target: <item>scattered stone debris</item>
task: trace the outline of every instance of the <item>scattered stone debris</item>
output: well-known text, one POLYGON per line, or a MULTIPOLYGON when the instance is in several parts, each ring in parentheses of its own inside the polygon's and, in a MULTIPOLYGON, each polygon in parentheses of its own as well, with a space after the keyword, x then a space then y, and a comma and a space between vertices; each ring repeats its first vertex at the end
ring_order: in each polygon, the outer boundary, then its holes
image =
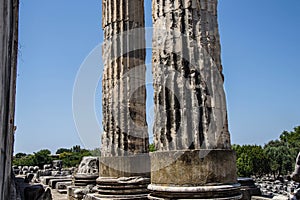
POLYGON ((72 181, 72 174, 74 171, 74 169, 62 169, 62 160, 56 160, 51 164, 44 165, 43 169, 41 169, 37 166, 13 166, 13 171, 16 177, 15 180, 15 184, 17 188, 18 194, 15 199, 20 200, 51 200, 53 199, 58 200, 67 199, 67 186, 71 185, 72 181), (58 190, 54 193, 56 194, 60 192, 66 197, 55 198, 59 195, 52 195, 52 190, 58 190))
POLYGON ((265 197, 267 199, 275 199, 279 200, 280 199, 284 199, 288 200, 289 199, 293 199, 294 195, 297 193, 297 189, 299 185, 298 183, 294 181, 288 176, 284 178, 285 177, 280 177, 280 180, 274 180, 274 178, 267 176, 265 177, 259 178, 255 178, 255 183, 257 187, 261 190, 261 196, 265 197))
POLYGON ((83 157, 78 169, 74 174, 73 179, 73 183, 72 185, 67 187, 67 191, 68 199, 73 200, 80 200, 84 198, 88 193, 94 193, 93 189, 96 185, 96 180, 99 176, 99 158, 97 157, 83 157))
POLYGON ((98 157, 83 157, 82 161, 78 169, 75 168, 65 169, 62 168, 62 162, 59 160, 55 160, 52 164, 44 165, 43 169, 31 166, 14 166, 13 169, 16 175, 15 182, 16 185, 20 194, 14 199, 19 200, 68 200, 80 200, 84 198, 87 194, 95 192, 94 188, 96 185, 96 179, 98 178, 99 168, 99 161, 98 157))

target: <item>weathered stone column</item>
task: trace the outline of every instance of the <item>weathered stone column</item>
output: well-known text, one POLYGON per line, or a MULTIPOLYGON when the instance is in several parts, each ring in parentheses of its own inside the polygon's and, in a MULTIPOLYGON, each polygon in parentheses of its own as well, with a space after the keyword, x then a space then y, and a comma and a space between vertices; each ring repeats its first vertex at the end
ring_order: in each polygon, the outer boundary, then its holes
POLYGON ((225 97, 223 86, 223 78, 220 54, 220 43, 217 18, 217 0, 153 0, 153 21, 154 25, 153 44, 153 65, 155 109, 154 142, 157 151, 151 154, 151 185, 147 188, 151 189, 150 199, 224 199, 240 199, 239 185, 237 184, 235 154, 231 149, 230 138, 227 121, 227 113, 225 97))
POLYGON ((14 124, 15 106, 16 85, 17 65, 18 43, 19 0, 0 0, 0 71, 0 199, 16 199, 16 190, 12 176, 12 162, 14 138, 14 134, 15 128, 14 124))
POLYGON ((103 129, 100 164, 100 176, 97 180, 99 193, 98 198, 127 199, 142 199, 147 197, 148 193, 147 187, 150 182, 150 172, 149 145, 146 118, 146 99, 145 76, 146 69, 145 62, 145 42, 144 19, 144 0, 103 0, 103 18, 104 42, 103 49, 104 71, 102 85, 103 91, 102 95, 103 107, 103 129))

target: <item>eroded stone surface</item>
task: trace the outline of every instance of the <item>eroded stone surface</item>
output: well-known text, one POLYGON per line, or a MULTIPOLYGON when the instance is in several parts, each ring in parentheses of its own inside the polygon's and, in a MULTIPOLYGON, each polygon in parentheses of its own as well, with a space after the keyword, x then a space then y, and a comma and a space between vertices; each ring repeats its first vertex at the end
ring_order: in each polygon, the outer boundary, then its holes
POLYGON ((188 0, 184 1, 174 0, 153 0, 153 24, 154 28, 153 41, 153 56, 152 61, 153 67, 155 106, 154 143, 157 149, 162 151, 171 150, 196 149, 230 149, 230 138, 227 125, 227 116, 225 96, 223 88, 223 78, 220 54, 220 43, 217 18, 217 0, 188 0))
POLYGON ((150 165, 148 153, 149 151, 149 143, 146 119, 146 99, 145 76, 146 69, 145 62, 145 45, 144 16, 144 0, 103 0, 103 14, 102 27, 104 31, 103 59, 104 63, 104 68, 102 84, 103 129, 101 151, 99 178, 97 182, 98 194, 86 197, 93 199, 146 199, 148 191, 147 184, 143 184, 131 183, 128 179, 132 181, 141 176, 149 177, 150 165), (107 177, 111 182, 103 182, 107 177), (120 180, 124 180, 126 184, 120 182, 120 180), (147 155, 146 161, 143 155, 147 155))
POLYGON ((80 186, 85 187, 88 185, 96 185, 96 179, 98 178, 99 174, 99 158, 97 157, 87 156, 89 157, 83 157, 81 162, 76 173, 74 175, 74 185, 76 186, 80 186))
POLYGON ((78 168, 77 174, 98 174, 99 170, 99 158, 97 157, 87 156, 89 157, 83 157, 81 162, 78 168))
POLYGON ((101 155, 104 157, 129 155, 148 152, 148 138, 146 118, 146 111, 145 66, 145 38, 143 29, 137 29, 144 27, 144 0, 127 0, 123 1, 117 0, 103 0, 103 12, 102 27, 104 31, 104 39, 103 52, 104 68, 102 84, 103 127, 104 131, 102 135, 101 155))
POLYGON ((228 129, 226 101, 223 85, 224 81, 222 70, 220 51, 220 41, 217 17, 217 0, 153 0, 153 54, 152 61, 154 84, 155 115, 154 130, 154 142, 157 152, 151 153, 151 172, 150 199, 239 199, 241 196, 237 182, 235 155, 231 149, 230 136, 228 129), (219 186, 229 185, 231 189, 224 187, 219 188, 219 186))
POLYGON ((237 175, 235 164, 235 152, 228 150, 190 150, 188 151, 179 151, 157 152, 151 153, 152 170, 151 175, 151 183, 154 184, 164 186, 199 186, 212 185, 220 183, 227 184, 235 184, 237 179, 237 175))
POLYGON ((118 157, 101 157, 100 162, 100 171, 101 177, 131 177, 135 176, 150 177, 150 158, 148 154, 141 154, 141 155, 118 157))
POLYGON ((17 194, 12 178, 12 169, 11 171, 13 153, 14 133, 16 127, 14 123, 15 105, 16 82, 17 66, 18 44, 18 22, 19 4, 19 0, 0 0, 0 58, 0 103, 1 107, 0 112, 0 173, 0 199, 9 199, 17 194))

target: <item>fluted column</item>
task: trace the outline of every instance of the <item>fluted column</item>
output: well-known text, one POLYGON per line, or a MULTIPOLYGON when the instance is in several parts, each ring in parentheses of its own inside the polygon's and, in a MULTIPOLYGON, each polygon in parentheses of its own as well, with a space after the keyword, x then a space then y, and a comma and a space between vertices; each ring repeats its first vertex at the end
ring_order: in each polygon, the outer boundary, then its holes
POLYGON ((19 10, 19 0, 0 0, 0 71, 0 134, 0 199, 15 199, 16 195, 14 185, 12 167, 13 149, 14 145, 15 121, 15 110, 16 88, 17 67, 18 45, 18 32, 19 10))
POLYGON ((147 186, 149 183, 150 170, 149 149, 149 144, 146 119, 146 99, 145 76, 146 69, 145 62, 144 0, 103 0, 102 23, 102 27, 104 31, 104 37, 103 54, 104 68, 102 86, 103 129, 101 149, 100 167, 99 178, 97 179, 99 194, 101 198, 141 199, 147 197, 147 186))
POLYGON ((153 0, 153 22, 154 26, 153 41, 153 56, 152 63, 153 67, 155 110, 154 135, 154 143, 157 151, 151 155, 151 180, 152 184, 148 188, 152 190, 151 198, 216 198, 220 197, 239 198, 236 176, 235 155, 231 150, 230 137, 228 129, 227 114, 225 95, 223 87, 224 78, 222 72, 220 52, 220 41, 217 17, 217 0, 153 0), (223 189, 228 191, 226 195, 219 191, 217 185, 224 185, 223 189))
POLYGON ((119 156, 142 153, 148 153, 148 139, 146 117, 146 110, 145 67, 145 50, 144 21, 144 4, 143 0, 103 0, 103 19, 104 41, 103 50, 104 70, 102 84, 103 88, 102 92, 103 108, 103 130, 101 152, 103 156, 119 156))

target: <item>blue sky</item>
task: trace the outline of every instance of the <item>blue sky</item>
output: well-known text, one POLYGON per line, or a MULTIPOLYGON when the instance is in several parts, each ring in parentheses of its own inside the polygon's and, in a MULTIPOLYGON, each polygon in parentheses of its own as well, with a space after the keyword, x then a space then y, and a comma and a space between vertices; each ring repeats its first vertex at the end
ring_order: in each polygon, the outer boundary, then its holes
MULTIPOLYGON (((300 11, 300 0, 244 0, 219 0, 219 21, 222 49, 222 62, 224 69, 227 98, 229 121, 232 143, 245 144, 258 144, 262 145, 272 139, 276 139, 283 130, 290 130, 300 124, 300 89, 300 65, 299 61, 300 55, 300 11)), ((75 126, 72 109, 72 92, 77 73, 83 61, 94 48, 104 40, 101 28, 101 0, 82 1, 60 0, 42 1, 38 0, 20 1, 20 35, 17 92, 16 123, 17 127, 15 146, 15 152, 33 153, 45 147, 53 151, 63 146, 69 148, 77 144, 91 148, 100 143, 100 133, 93 138, 94 144, 83 144, 75 126)), ((151 0, 145 0, 146 16, 146 26, 151 27, 151 0)), ((101 92, 99 88, 95 97, 97 114, 101 121, 101 92)), ((152 92, 150 84, 148 85, 147 109, 151 111, 152 92)), ((147 50, 147 63, 151 63, 151 51, 147 50)), ((153 119, 153 115, 148 111, 148 124, 153 119)))

